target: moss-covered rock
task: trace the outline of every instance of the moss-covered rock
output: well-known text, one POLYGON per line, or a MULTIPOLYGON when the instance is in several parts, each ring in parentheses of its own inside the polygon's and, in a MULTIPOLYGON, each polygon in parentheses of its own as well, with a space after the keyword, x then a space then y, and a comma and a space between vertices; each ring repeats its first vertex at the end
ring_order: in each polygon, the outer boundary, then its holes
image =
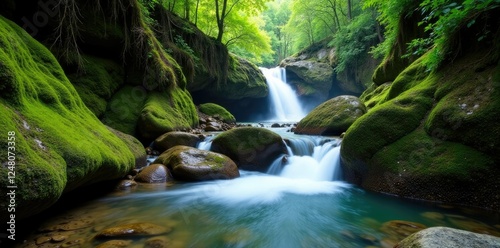
MULTIPOLYGON (((0 117, 1 121, 0 132, 4 134, 15 131, 15 143, 0 142, 0 155, 2 164, 8 164, 8 149, 15 154, 15 167, 11 167, 16 176, 10 182, 7 176, 0 178, 1 194, 6 195, 7 185, 17 185, 16 194, 16 218, 23 218, 43 210, 53 204, 64 192, 86 184, 122 177, 134 166, 134 156, 125 143, 108 130, 85 106, 54 57, 45 47, 36 41, 17 25, 0 17, 0 117)), ((8 201, 3 201, 0 205, 3 217, 8 215, 6 213, 8 201)), ((8 175, 10 168, 3 165, 0 169, 1 174, 8 175)))
POLYGON ((174 178, 179 180, 194 181, 201 181, 221 179, 231 179, 239 177, 239 173, 238 168, 234 162, 227 156, 213 152, 207 151, 185 146, 175 146, 161 154, 154 162, 166 165, 170 170, 174 178))
POLYGON ((189 133, 185 132, 173 131, 174 132, 169 132, 162 135, 155 139, 153 145, 154 149, 161 153, 175 146, 181 145, 186 146, 192 147, 196 147, 199 142, 201 141, 199 136, 189 133))
POLYGON ((221 133, 213 140, 211 148, 212 151, 221 153, 226 155, 236 162, 239 168, 245 170, 265 172, 274 160, 278 157, 287 153, 286 146, 280 135, 264 128, 248 127, 240 127, 221 133))
POLYGON ((366 113, 366 108, 362 102, 357 97, 344 95, 333 98, 325 102, 318 106, 299 122, 294 132, 297 134, 324 135, 339 135, 347 130, 354 121, 361 116, 366 113))
POLYGON ((128 147, 134 156, 135 158, 135 168, 141 168, 147 165, 147 156, 145 148, 140 141, 133 136, 124 133, 114 129, 110 127, 107 127, 110 131, 123 141, 128 147))
POLYGON ((67 67, 65 71, 69 79, 74 86, 86 106, 99 118, 105 111, 109 100, 120 86, 123 82, 124 73, 122 66, 111 60, 85 55, 87 56, 83 56, 83 70, 75 68, 71 68, 67 67))
POLYGON ((147 98, 138 120, 138 130, 141 138, 148 140, 151 140, 167 132, 178 130, 186 130, 198 125, 198 116, 196 108, 188 91, 179 88, 175 88, 170 92, 151 92, 147 98))
POLYGON ((207 90, 216 97, 219 97, 225 99, 229 99, 258 98, 264 97, 268 95, 268 87, 263 74, 255 65, 246 60, 231 54, 229 58, 229 65, 227 79, 227 83, 215 86, 212 86, 207 90))
POLYGON ((138 120, 147 98, 148 98, 148 92, 143 88, 139 86, 134 87, 132 86, 125 86, 115 93, 108 103, 106 111, 103 115, 102 120, 103 123, 115 129, 130 135, 135 135, 136 133, 137 124, 138 120))
POLYGON ((236 121, 235 117, 228 111, 223 107, 217 104, 211 103, 207 103, 203 104, 200 104, 198 107, 200 112, 210 116, 214 116, 216 115, 220 116, 225 123, 235 123, 236 121))
POLYGON ((405 197, 469 205, 492 209, 500 209, 500 196, 493 193, 500 189, 500 168, 496 165, 500 162, 498 138, 500 134, 498 123, 500 119, 500 83, 500 65, 486 65, 477 62, 488 56, 483 52, 479 51, 456 60, 453 64, 431 74, 425 70, 425 56, 413 63, 396 78, 393 83, 373 91, 369 101, 377 99, 373 107, 349 128, 344 138, 341 150, 342 161, 346 179, 371 190, 393 194, 405 197))

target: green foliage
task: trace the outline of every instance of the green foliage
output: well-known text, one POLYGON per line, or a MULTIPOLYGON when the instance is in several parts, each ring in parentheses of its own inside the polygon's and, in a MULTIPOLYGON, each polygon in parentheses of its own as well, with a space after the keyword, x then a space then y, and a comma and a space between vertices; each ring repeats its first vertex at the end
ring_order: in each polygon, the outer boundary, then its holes
POLYGON ((356 17, 350 23, 335 34, 335 39, 329 44, 332 46, 337 48, 337 62, 335 70, 338 74, 349 68, 356 68, 363 62, 367 55, 370 48, 378 42, 378 39, 375 26, 376 24, 374 18, 371 13, 367 11, 356 17))
MULTIPOLYGON (((365 8, 372 7, 376 8, 380 14, 379 17, 380 22, 386 27, 386 40, 376 48, 372 50, 373 53, 384 56, 388 56, 393 45, 396 41, 399 31, 400 18, 404 17, 416 11, 420 12, 422 16, 422 21, 418 24, 425 26, 425 31, 430 35, 427 37, 418 37, 408 43, 406 54, 402 57, 419 56, 431 50, 431 55, 428 56, 427 66, 429 70, 437 69, 443 60, 450 57, 450 53, 458 53, 457 47, 453 47, 453 43, 456 38, 456 33, 462 28, 472 29, 477 24, 477 20, 483 12, 500 7, 500 0, 466 0, 462 1, 446 0, 430 1, 432 0, 425 0, 417 2, 407 0, 403 1, 391 0, 392 1, 380 0, 368 0, 364 4, 365 8)), ((480 32, 475 33, 478 43, 491 35, 491 27, 479 27, 480 32)))
POLYGON ((267 33, 271 40, 271 47, 275 54, 267 54, 264 58, 263 64, 270 67, 278 64, 282 60, 287 57, 291 55, 291 35, 285 31, 285 26, 290 18, 291 12, 290 8, 290 4, 293 0, 276 0, 267 4, 267 9, 262 13, 265 24, 263 28, 267 33))
POLYGON ((163 6, 177 14, 192 22, 206 34, 215 38, 219 36, 219 31, 217 21, 217 14, 215 11, 215 1, 219 3, 219 18, 223 19, 223 30, 222 43, 226 45, 230 51, 256 63, 261 63, 263 55, 272 53, 269 36, 262 30, 263 22, 259 15, 265 8, 265 3, 270 0, 227 0, 226 13, 222 13, 222 6, 225 1, 217 0, 182 1, 168 0, 162 2, 163 6))

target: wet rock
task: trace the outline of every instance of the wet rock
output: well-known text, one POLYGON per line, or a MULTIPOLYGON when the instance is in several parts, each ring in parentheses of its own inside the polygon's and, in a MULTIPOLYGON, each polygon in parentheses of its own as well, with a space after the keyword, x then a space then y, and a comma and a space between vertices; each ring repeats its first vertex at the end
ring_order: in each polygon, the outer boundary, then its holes
POLYGON ((160 164, 152 164, 142 170, 141 171, 135 178, 136 182, 153 183, 163 183, 172 180, 172 178, 170 172, 164 165, 160 164))
POLYGON ((169 132, 162 135, 155 139, 154 144, 154 148, 161 153, 175 146, 180 145, 188 146, 192 147, 196 147, 199 142, 201 141, 198 135, 193 134, 185 132, 184 132, 172 131, 174 132, 169 132))
POLYGON ((204 131, 211 132, 221 131, 221 128, 216 126, 210 125, 206 126, 204 129, 204 131))
POLYGON ((411 248, 415 247, 424 248, 432 248, 436 247, 443 248, 470 247, 500 247, 500 238, 488 235, 481 234, 445 227, 432 227, 415 233, 398 243, 397 248, 411 248))
POLYGON ((89 218, 81 218, 83 219, 64 221, 55 225, 51 225, 40 228, 40 231, 44 232, 61 231, 68 231, 81 229, 89 227, 94 224, 94 220, 89 218))
POLYGON ((170 232, 172 229, 168 227, 160 226, 155 224, 149 223, 133 223, 129 224, 125 224, 105 229, 100 232, 94 237, 98 239, 109 238, 124 237, 139 236, 151 236, 163 234, 170 232))
POLYGON ((113 248, 128 247, 132 242, 133 241, 119 240, 111 240, 106 242, 105 242, 97 246, 96 248, 113 248))
POLYGON ((174 178, 189 181, 199 181, 221 179, 230 179, 239 177, 239 173, 238 168, 234 162, 228 157, 222 154, 217 153, 184 146, 176 146, 166 151, 158 157, 155 163, 161 163, 167 166, 171 171, 174 178))
POLYGON ((171 240, 166 237, 155 237, 148 239, 145 243, 144 248, 164 248, 169 247, 170 243, 171 245, 171 240))
POLYGON ((278 128, 282 126, 278 123, 274 123, 270 126, 273 128, 278 128))

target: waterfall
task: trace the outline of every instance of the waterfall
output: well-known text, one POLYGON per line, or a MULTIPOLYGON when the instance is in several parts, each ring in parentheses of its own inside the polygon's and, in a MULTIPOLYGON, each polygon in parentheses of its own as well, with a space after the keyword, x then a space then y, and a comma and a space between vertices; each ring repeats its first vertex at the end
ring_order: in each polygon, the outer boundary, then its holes
POLYGON ((298 121, 305 116, 296 94, 290 86, 290 85, 286 83, 286 77, 285 68, 276 67, 270 69, 264 68, 260 68, 266 79, 269 89, 272 105, 271 107, 274 115, 273 120, 278 121, 298 121))
POLYGON ((321 140, 304 137, 305 138, 292 139, 288 140, 287 145, 290 156, 286 157, 281 157, 275 160, 268 170, 267 174, 278 175, 286 178, 303 179, 307 179, 315 181, 332 181, 341 180, 340 159, 340 147, 337 140, 321 140))
POLYGON ((198 143, 197 148, 201 150, 205 150, 209 151, 211 147, 212 143, 212 141, 215 137, 215 135, 211 135, 206 137, 204 137, 206 138, 202 141, 198 143))

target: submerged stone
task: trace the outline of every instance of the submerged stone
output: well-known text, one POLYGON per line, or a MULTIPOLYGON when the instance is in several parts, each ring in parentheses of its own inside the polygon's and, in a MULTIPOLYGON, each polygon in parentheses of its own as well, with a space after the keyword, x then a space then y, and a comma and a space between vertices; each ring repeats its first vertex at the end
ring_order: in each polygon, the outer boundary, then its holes
POLYGON ((125 247, 129 247, 132 242, 133 241, 125 240, 112 240, 105 242, 95 247, 98 248, 116 248, 125 247))
POLYGON ((164 234, 170 232, 172 229, 168 227, 160 226, 155 224, 149 223, 134 223, 130 224, 125 224, 105 229, 100 232, 94 237, 98 239, 109 238, 124 237, 137 236, 150 236, 164 234))

